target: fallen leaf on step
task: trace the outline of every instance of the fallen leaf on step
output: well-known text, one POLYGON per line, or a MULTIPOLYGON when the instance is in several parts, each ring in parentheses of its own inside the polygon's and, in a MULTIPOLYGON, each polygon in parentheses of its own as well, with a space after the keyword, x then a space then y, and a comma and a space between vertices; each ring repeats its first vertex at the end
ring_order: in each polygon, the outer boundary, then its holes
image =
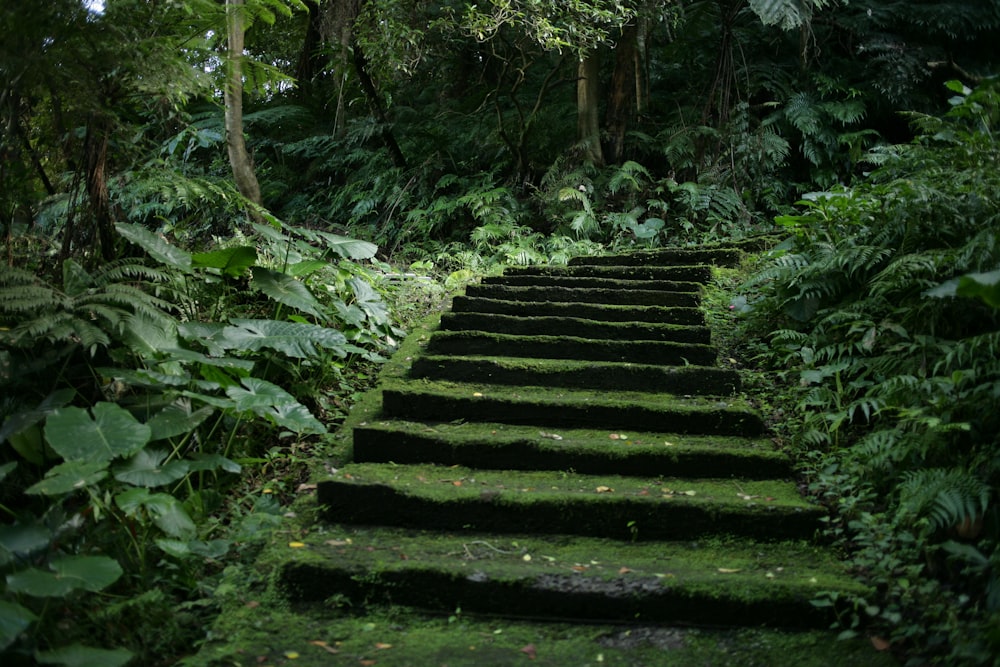
POLYGON ((483 393, 479 392, 475 392, 471 395, 473 395, 473 397, 483 397, 483 393))
POLYGON ((561 435, 553 433, 539 432, 540 437, 546 438, 558 441, 564 439, 561 435))
POLYGON ((610 487, 606 486, 600 486, 596 487, 596 492, 599 493, 613 493, 614 489, 610 487))
POLYGON ((621 574, 625 574, 633 571, 631 569, 623 566, 619 569, 618 573, 621 574))
POLYGON ((339 650, 328 645, 328 643, 324 641, 320 640, 316 640, 308 642, 313 645, 321 648, 329 653, 334 654, 339 653, 339 650))
POLYGON ((533 644, 529 644, 520 649, 520 652, 525 653, 530 660, 535 660, 537 656, 536 648, 533 644))
POLYGON ((391 648, 392 648, 392 644, 388 643, 377 642, 376 644, 375 642, 374 648, 378 650, 385 650, 391 648))
POLYGON ((891 647, 891 643, 883 638, 877 636, 873 636, 869 638, 871 642, 876 651, 883 651, 887 650, 891 647))
POLYGON ((717 572, 726 574, 733 573, 737 573, 741 571, 740 569, 724 568, 718 568, 717 572))
POLYGON ((305 543, 296 541, 292 541, 294 542, 289 542, 288 545, 291 548, 303 548, 307 545, 305 543))
POLYGON ((616 433, 609 434, 609 438, 613 440, 617 440, 622 439, 620 435, 616 433))

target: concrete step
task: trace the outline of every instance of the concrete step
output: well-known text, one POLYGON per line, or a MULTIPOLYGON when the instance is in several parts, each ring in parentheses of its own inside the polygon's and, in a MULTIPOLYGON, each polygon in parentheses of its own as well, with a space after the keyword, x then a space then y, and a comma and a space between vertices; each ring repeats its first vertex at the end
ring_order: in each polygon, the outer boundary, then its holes
POLYGON ((714 347, 702 344, 665 341, 600 340, 568 336, 516 335, 474 331, 437 331, 426 346, 426 353, 438 355, 457 355, 498 356, 624 362, 663 365, 687 365, 708 366, 716 363, 717 352, 714 347))
POLYGON ((574 288, 554 286, 550 287, 530 287, 481 284, 469 286, 466 291, 467 296, 513 301, 544 302, 542 301, 620 305, 638 305, 694 308, 700 304, 699 294, 692 292, 668 292, 641 289, 625 290, 609 288, 574 288))
POLYGON ((563 471, 499 471, 427 464, 349 463, 318 484, 317 498, 324 520, 342 523, 463 532, 478 531, 577 535, 625 540, 693 539, 710 535, 744 536, 763 541, 811 538, 820 527, 824 509, 804 501, 793 481, 587 475, 563 471))
POLYGON ((727 247, 718 248, 669 248, 612 255, 576 257, 570 259, 568 263, 569 267, 588 266, 652 266, 706 264, 725 267, 737 266, 744 256, 743 251, 737 248, 727 247))
POLYGON ((545 266, 509 267, 504 269, 504 276, 561 276, 602 278, 628 280, 666 280, 690 282, 705 284, 712 280, 712 266, 703 264, 699 265, 661 266, 645 265, 592 265, 579 264, 570 266, 545 266))
POLYGON ((576 289, 591 288, 618 290, 654 290, 668 292, 685 292, 698 293, 702 288, 702 284, 697 282, 686 282, 669 280, 644 280, 592 277, 559 276, 549 275, 505 275, 499 276, 484 277, 479 284, 535 287, 563 287, 576 289))
POLYGON ((667 341, 703 344, 710 344, 710 333, 707 327, 699 326, 641 322, 605 322, 580 318, 549 316, 523 316, 488 313, 443 313, 440 328, 449 331, 472 330, 517 335, 575 336, 579 338, 627 341, 667 341))
POLYGON ((551 432, 534 427, 497 423, 463 422, 459 423, 439 422, 430 423, 398 420, 374 420, 353 429, 353 461, 374 463, 433 463, 446 466, 456 465, 496 470, 568 470, 591 475, 597 474, 704 478, 789 479, 793 476, 789 460, 766 437, 750 438, 726 436, 696 436, 666 433, 635 432, 621 433, 604 430, 569 428, 551 432))
POLYGON ((677 397, 656 393, 591 391, 545 387, 513 387, 480 383, 457 383, 416 380, 386 383, 382 391, 382 411, 386 416, 423 421, 453 421, 457 420, 528 425, 551 429, 571 427, 607 429, 611 432, 625 430, 712 435, 760 436, 765 428, 758 414, 740 398, 677 397))
POLYGON ((711 626, 766 626, 784 628, 825 628, 832 622, 835 609, 815 607, 808 602, 821 591, 859 592, 859 588, 825 550, 803 543, 763 543, 732 537, 677 541, 649 542, 486 531, 436 532, 334 525, 322 533, 305 538, 304 546, 291 552, 280 574, 281 586, 296 605, 339 599, 357 608, 389 602, 441 613, 485 614, 495 617, 586 621, 700 624, 711 626))
POLYGON ((426 354, 414 360, 410 369, 410 377, 463 382, 482 382, 505 385, 527 385, 565 388, 602 389, 610 391, 638 391, 668 393, 679 395, 731 395, 740 391, 740 378, 736 371, 710 366, 667 366, 631 363, 507 357, 452 356, 426 354))
POLYGON ((599 321, 616 322, 630 322, 671 323, 681 325, 702 326, 705 322, 703 313, 696 306, 674 307, 546 301, 528 302, 505 299, 478 297, 460 295, 453 298, 452 312, 466 312, 493 313, 528 317, 535 316, 569 317, 599 321))

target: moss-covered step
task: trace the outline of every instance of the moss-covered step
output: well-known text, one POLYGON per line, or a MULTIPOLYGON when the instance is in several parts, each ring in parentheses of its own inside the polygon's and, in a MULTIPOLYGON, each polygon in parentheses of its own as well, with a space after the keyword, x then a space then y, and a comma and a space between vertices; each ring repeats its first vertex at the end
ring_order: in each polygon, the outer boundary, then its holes
POLYGON ((434 463, 447 466, 456 465, 488 469, 533 470, 573 470, 579 473, 592 474, 692 477, 740 477, 752 479, 790 478, 792 474, 790 460, 767 439, 636 432, 621 433, 604 430, 567 429, 550 432, 534 427, 495 423, 429 423, 395 420, 377 420, 353 428, 353 457, 356 462, 434 463))
POLYGON ((471 330, 518 335, 565 335, 590 339, 607 339, 623 341, 647 340, 705 344, 710 344, 710 332, 708 327, 665 323, 631 322, 605 322, 580 318, 549 316, 521 316, 490 313, 459 313, 451 312, 442 314, 440 329, 445 330, 471 330))
POLYGON ((604 278, 628 280, 668 280, 701 283, 709 283, 713 278, 712 267, 707 265, 657 266, 642 265, 632 266, 597 265, 553 266, 535 265, 523 267, 508 267, 504 269, 504 276, 566 276, 604 278))
POLYGON ((710 366, 715 364, 718 350, 710 345, 664 341, 636 340, 599 340, 570 336, 518 335, 473 331, 448 331, 438 330, 431 338, 426 348, 426 353, 444 355, 461 355, 498 356, 624 362, 661 365, 685 365, 710 366))
POLYGON ((516 301, 537 301, 573 302, 626 305, 642 305, 696 308, 700 301, 700 294, 691 292, 672 292, 636 289, 632 290, 623 290, 611 288, 601 288, 531 287, 480 284, 469 286, 466 291, 467 296, 516 301))
POLYGON ((504 385, 526 385, 569 388, 604 389, 612 391, 632 391, 661 392, 682 395, 731 395, 739 392, 741 384, 737 371, 715 367, 695 366, 667 366, 613 362, 495 357, 428 355, 414 359, 410 368, 409 377, 462 382, 486 382, 504 385))
POLYGON ((489 276, 482 278, 481 284, 516 286, 550 287, 554 286, 578 289, 586 288, 632 290, 652 290, 672 292, 699 292, 703 287, 702 283, 692 282, 657 280, 631 280, 612 278, 559 276, 545 275, 532 276, 528 275, 505 275, 499 276, 489 276))
POLYGON ((567 264, 572 267, 586 265, 641 266, 654 265, 652 266, 692 264, 708 264, 716 266, 728 267, 737 266, 744 256, 743 251, 737 248, 719 247, 721 248, 694 248, 690 249, 676 248, 632 252, 625 254, 572 257, 567 264))
POLYGON ((537 387, 515 387, 477 383, 454 383, 420 380, 409 382, 385 382, 382 392, 382 411, 386 416, 423 421, 450 421, 459 420, 530 425, 546 428, 592 428, 711 435, 734 435, 756 437, 764 433, 764 425, 758 414, 737 398, 718 398, 678 397, 657 393, 591 391, 537 387))
POLYGON ((712 626, 824 628, 832 622, 834 609, 810 604, 823 590, 864 594, 865 589, 852 581, 826 551, 801 541, 761 543, 730 537, 680 542, 621 542, 604 539, 520 534, 502 535, 491 532, 446 534, 334 524, 305 537, 301 547, 289 554, 279 575, 282 590, 295 603, 321 603, 333 598, 363 607, 391 603, 452 614, 456 611, 505 617, 573 619, 588 621, 674 622, 712 626))
POLYGON ((698 307, 671 307, 603 304, 576 302, 556 302, 550 301, 530 302, 459 295, 453 298, 452 312, 468 312, 491 313, 525 316, 543 316, 566 317, 613 322, 626 322, 630 321, 659 323, 667 322, 679 325, 702 326, 705 322, 704 315, 698 307))
POLYGON ((589 475, 560 471, 499 471, 427 464, 349 463, 318 482, 317 498, 324 520, 365 525, 381 525, 432 530, 552 533, 631 540, 691 539, 714 534, 729 534, 767 540, 812 538, 821 525, 822 508, 804 501, 795 483, 781 480, 715 479, 589 475))

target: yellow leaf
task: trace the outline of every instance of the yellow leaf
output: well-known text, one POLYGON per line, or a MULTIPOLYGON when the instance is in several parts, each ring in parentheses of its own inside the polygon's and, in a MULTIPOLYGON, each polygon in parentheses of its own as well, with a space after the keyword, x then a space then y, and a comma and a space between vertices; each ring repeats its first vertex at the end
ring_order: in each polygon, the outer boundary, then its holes
POLYGON ((483 393, 479 392, 474 392, 472 395, 475 397, 483 397, 483 393))
POLYGON ((306 544, 302 542, 296 541, 292 541, 294 542, 289 542, 288 545, 291 548, 302 548, 306 546, 306 544))
POLYGON ((297 659, 300 657, 299 653, 295 651, 285 651, 284 656, 288 659, 292 660, 297 659))
POLYGON ((599 493, 613 493, 614 489, 610 487, 606 486, 600 486, 596 487, 596 492, 599 493))
POLYGON ((377 642, 374 646, 377 650, 383 650, 387 649, 392 648, 392 644, 388 643, 377 642))

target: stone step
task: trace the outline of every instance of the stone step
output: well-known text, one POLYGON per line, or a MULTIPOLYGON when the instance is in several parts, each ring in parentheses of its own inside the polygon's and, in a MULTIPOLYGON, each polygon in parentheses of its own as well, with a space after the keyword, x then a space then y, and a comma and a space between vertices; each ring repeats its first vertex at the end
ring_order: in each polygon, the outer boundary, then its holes
POLYGON ((508 267, 504 269, 504 276, 561 276, 607 278, 627 280, 669 280, 700 283, 708 283, 713 277, 711 265, 663 266, 638 265, 630 266, 598 265, 579 265, 570 266, 549 266, 537 265, 522 267, 508 267))
POLYGON ((714 347, 702 344, 665 341, 599 340, 566 336, 525 336, 475 331, 437 331, 431 338, 426 348, 426 353, 440 355, 455 355, 498 356, 624 362, 664 365, 686 365, 709 366, 716 362, 717 352, 714 347))
MULTIPOLYGON (((279 575, 281 587, 296 605, 339 599, 357 608, 389 602, 441 613, 487 614, 495 617, 586 621, 698 624, 710 626, 765 626, 785 628, 827 628, 836 609, 815 607, 809 603, 820 591, 862 592, 825 550, 804 543, 762 543, 730 537, 691 541, 633 542, 554 535, 502 534, 491 532, 436 533, 386 528, 353 527, 337 524, 303 539, 303 547, 290 551, 279 575)), ((498 664, 489 661, 463 664, 498 664)))
POLYGON ((727 247, 718 248, 670 248, 601 256, 584 256, 571 258, 568 263, 569 267, 586 266, 649 266, 707 264, 725 267, 737 266, 744 257, 743 251, 737 248, 727 247))
POLYGON ((564 471, 533 471, 489 470, 427 464, 348 463, 317 484, 317 501, 325 521, 364 525, 379 525, 442 531, 561 534, 629 540, 693 539, 710 535, 748 536, 763 541, 811 538, 820 527, 824 509, 803 500, 795 483, 788 481, 739 479, 589 475, 564 471))
POLYGON ((702 289, 703 285, 697 282, 684 282, 680 281, 620 279, 614 278, 541 275, 505 275, 499 276, 483 277, 480 284, 534 287, 563 287, 575 289, 592 288, 616 290, 654 290, 668 292, 684 292, 697 293, 702 289))
POLYGON ((680 395, 731 395, 740 391, 740 379, 737 371, 707 366, 666 366, 615 362, 512 358, 507 357, 447 356, 427 354, 414 359, 410 369, 410 377, 463 382, 485 382, 504 385, 526 385, 571 388, 602 389, 612 391, 638 391, 670 393, 680 395))
POLYGON ((677 307, 602 304, 593 303, 540 301, 530 302, 459 295, 453 298, 452 312, 471 312, 504 314, 509 315, 567 317, 612 322, 644 322, 659 323, 668 322, 681 325, 702 326, 705 322, 703 313, 695 306, 677 307))
POLYGON ((551 316, 522 316, 487 313, 451 313, 442 314, 440 329, 449 331, 472 330, 517 335, 535 335, 572 336, 580 338, 626 341, 667 341, 703 344, 710 344, 710 333, 708 327, 659 323, 629 322, 604 322, 579 318, 551 316))
POLYGON ((466 290, 467 296, 513 301, 539 302, 543 301, 564 302, 578 302, 596 304, 661 306, 694 308, 700 304, 700 295, 692 292, 666 292, 655 290, 629 290, 593 288, 543 287, 529 287, 479 284, 469 286, 466 290))
POLYGON ((711 435, 761 436, 765 427, 758 414, 738 398, 677 397, 656 393, 591 391, 545 387, 513 387, 480 383, 457 383, 416 380, 387 382, 382 391, 382 411, 386 416, 423 421, 453 421, 457 420, 528 425, 549 429, 568 428, 600 428, 612 432, 624 430, 711 435))
POLYGON ((498 470, 571 470, 584 474, 689 477, 740 477, 750 479, 786 479, 792 476, 790 460, 767 439, 636 432, 623 433, 569 428, 551 432, 534 427, 495 423, 430 423, 395 420, 374 420, 353 429, 353 460, 357 462, 434 463, 447 466, 455 465, 498 470))

